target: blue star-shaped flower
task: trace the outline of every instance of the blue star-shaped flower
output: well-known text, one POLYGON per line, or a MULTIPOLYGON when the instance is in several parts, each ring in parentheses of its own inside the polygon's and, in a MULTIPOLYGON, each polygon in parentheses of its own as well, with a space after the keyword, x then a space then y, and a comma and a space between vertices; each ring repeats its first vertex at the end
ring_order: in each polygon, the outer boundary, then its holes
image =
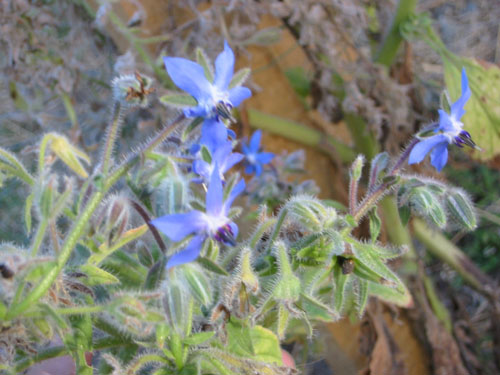
POLYGON ((450 114, 441 109, 439 111, 439 122, 437 127, 424 130, 421 134, 430 132, 431 136, 419 137, 421 139, 410 152, 408 164, 413 164, 421 162, 430 151, 431 153, 431 164, 435 167, 437 171, 441 171, 448 159, 448 145, 452 143, 460 147, 467 145, 474 148, 478 148, 472 140, 470 135, 467 131, 463 130, 463 124, 460 120, 465 113, 464 107, 471 95, 471 91, 469 87, 465 69, 462 69, 462 79, 461 83, 462 89, 462 93, 459 99, 451 105, 450 114))
POLYGON ((202 129, 202 138, 206 139, 203 144, 223 142, 227 139, 227 128, 220 120, 225 118, 232 120, 231 109, 240 105, 241 102, 251 96, 251 92, 248 88, 240 86, 229 88, 234 71, 234 64, 235 60, 234 53, 226 41, 223 50, 217 57, 215 63, 215 74, 213 82, 209 82, 205 75, 203 67, 197 63, 183 58, 173 57, 165 57, 164 61, 166 69, 173 82, 181 89, 193 96, 197 102, 197 106, 184 109, 185 117, 204 117, 205 119, 202 129))
POLYGON ((153 220, 150 223, 167 236, 170 240, 178 242, 184 239, 189 235, 194 234, 194 236, 184 250, 173 255, 168 261, 166 268, 168 269, 174 266, 187 263, 194 260, 199 256, 204 240, 210 237, 224 243, 234 245, 234 238, 236 238, 238 233, 238 226, 227 217, 232 203, 237 196, 242 193, 245 188, 245 183, 243 179, 237 184, 236 184, 225 201, 223 201, 223 188, 219 170, 217 164, 211 175, 206 198, 206 212, 195 210, 185 213, 167 215, 153 220))
POLYGON ((261 130, 256 130, 252 136, 248 145, 242 142, 241 145, 243 153, 245 156, 245 173, 250 174, 255 173, 256 176, 258 176, 262 173, 263 165, 268 164, 274 158, 274 154, 269 152, 259 152, 262 133, 261 130))
MULTIPOLYGON (((224 173, 226 172, 242 160, 244 156, 239 153, 232 153, 232 145, 230 141, 226 141, 214 150, 211 155, 212 156, 212 160, 210 164, 204 160, 198 159, 193 162, 193 172, 201 176, 202 181, 208 182, 214 170, 218 167, 221 180, 224 180, 224 173)), ((194 182, 200 182, 199 180, 194 182)))

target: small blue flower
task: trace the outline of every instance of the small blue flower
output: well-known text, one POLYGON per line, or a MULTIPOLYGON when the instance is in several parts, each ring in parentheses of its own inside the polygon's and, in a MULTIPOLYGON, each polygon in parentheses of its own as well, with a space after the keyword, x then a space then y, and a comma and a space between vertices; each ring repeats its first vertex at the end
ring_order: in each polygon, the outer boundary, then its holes
POLYGON ((225 201, 223 199, 223 188, 217 164, 211 175, 210 181, 206 197, 206 212, 195 210, 185 213, 167 215, 153 220, 150 223, 163 233, 171 240, 176 242, 181 241, 189 235, 194 234, 194 236, 184 250, 173 255, 169 260, 166 267, 168 269, 174 266, 187 263, 194 260, 198 257, 202 247, 203 242, 210 237, 227 244, 234 245, 234 240, 238 235, 238 226, 228 218, 229 210, 235 198, 245 190, 245 183, 243 179, 237 184, 236 184, 225 201))
POLYGON ((248 145, 242 142, 241 145, 243 153, 245 156, 245 160, 246 164, 245 171, 248 174, 256 173, 254 174, 259 177, 262 172, 263 165, 268 164, 274 158, 274 154, 269 152, 259 152, 262 133, 261 130, 256 130, 252 136, 248 145))
POLYGON ((193 170, 196 174, 200 175, 203 181, 209 181, 210 177, 215 169, 218 168, 221 180, 224 180, 224 174, 236 164, 242 160, 244 156, 239 153, 232 153, 232 145, 230 141, 226 141, 218 147, 212 152, 211 151, 212 160, 210 164, 204 160, 198 159, 193 162, 193 170))
POLYGON ((181 89, 193 96, 197 102, 197 106, 184 109, 184 113, 186 117, 204 117, 205 121, 202 130, 202 137, 209 138, 213 133, 215 141, 226 140, 226 126, 219 120, 224 119, 233 120, 231 113, 231 109, 240 105, 240 103, 251 96, 251 92, 248 88, 240 86, 229 88, 234 71, 235 55, 226 41, 223 50, 217 57, 215 63, 215 76, 213 82, 209 82, 205 75, 203 67, 197 63, 183 58, 173 57, 165 57, 164 61, 166 69, 173 82, 181 89))
POLYGON ((451 105, 450 114, 441 109, 439 111, 439 122, 437 127, 423 130, 420 134, 429 132, 433 135, 419 138, 421 139, 410 152, 408 164, 413 164, 421 162, 430 151, 431 153, 431 164, 435 167, 437 171, 441 171, 448 159, 448 145, 452 143, 460 147, 467 145, 474 148, 478 148, 472 140, 470 134, 463 129, 464 124, 460 120, 465 113, 464 107, 471 95, 471 91, 469 87, 465 70, 463 67, 462 72, 462 94, 458 100, 451 105))

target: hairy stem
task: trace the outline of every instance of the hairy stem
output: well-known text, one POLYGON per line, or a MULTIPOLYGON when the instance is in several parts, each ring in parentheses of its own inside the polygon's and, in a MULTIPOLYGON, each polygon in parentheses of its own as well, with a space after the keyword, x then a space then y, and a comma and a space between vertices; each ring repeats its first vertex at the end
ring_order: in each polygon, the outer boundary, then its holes
POLYGON ((102 167, 102 172, 105 177, 108 174, 112 155, 115 144, 116 139, 118 134, 121 122, 121 109, 122 107, 119 101, 115 101, 113 108, 113 114, 112 119, 111 126, 108 131, 106 140, 104 148, 103 162, 102 167))
POLYGON ((23 301, 16 305, 12 305, 6 315, 5 319, 9 320, 21 314, 40 299, 49 289, 67 262, 73 250, 80 239, 83 235, 88 222, 107 192, 140 158, 145 153, 152 150, 157 146, 170 134, 175 130, 176 126, 182 122, 184 115, 180 115, 170 126, 168 126, 149 142, 143 149, 127 160, 110 175, 100 190, 95 191, 94 195, 90 198, 84 210, 73 226, 66 238, 63 244, 55 266, 44 276, 43 280, 30 291, 23 301))

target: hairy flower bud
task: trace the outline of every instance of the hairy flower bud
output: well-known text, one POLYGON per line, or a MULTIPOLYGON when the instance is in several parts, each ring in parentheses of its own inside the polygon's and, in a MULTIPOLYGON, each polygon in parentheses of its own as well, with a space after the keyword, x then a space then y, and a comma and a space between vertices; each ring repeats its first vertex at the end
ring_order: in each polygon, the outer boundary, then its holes
POLYGON ((108 241, 112 243, 119 239, 126 229, 127 225, 129 221, 130 213, 130 208, 129 201, 126 197, 119 195, 112 197, 107 208, 105 224, 105 229, 108 233, 108 241))
POLYGON ((147 107, 149 104, 149 95, 154 92, 154 88, 151 87, 152 83, 152 79, 137 72, 135 74, 123 75, 115 78, 112 82, 114 100, 120 102, 121 105, 125 107, 133 107, 137 106, 142 107, 147 107))

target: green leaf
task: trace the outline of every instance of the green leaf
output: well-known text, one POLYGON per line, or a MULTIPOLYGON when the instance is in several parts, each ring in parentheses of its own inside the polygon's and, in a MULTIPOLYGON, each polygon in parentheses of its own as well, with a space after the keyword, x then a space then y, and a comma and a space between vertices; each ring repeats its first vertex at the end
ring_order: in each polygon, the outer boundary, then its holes
POLYGON ((80 270, 86 274, 87 274, 88 278, 84 283, 90 286, 99 285, 103 285, 119 283, 121 281, 110 273, 94 265, 88 264, 80 266, 80 270))
POLYGON ((468 230, 474 230, 477 225, 477 221, 472 202, 464 192, 457 190, 448 194, 445 199, 447 209, 451 216, 463 227, 468 230))
POLYGON ((299 278, 293 274, 288 255, 288 251, 285 244, 282 242, 277 242, 275 250, 279 268, 279 278, 275 284, 272 293, 272 295, 275 299, 290 302, 297 301, 300 295, 301 287, 301 283, 299 278))
POLYGON ((413 300, 407 288, 402 285, 397 288, 377 283, 368 282, 368 294, 379 298, 383 300, 397 305, 403 307, 411 307, 413 303, 413 300))
POLYGON ((363 315, 366 308, 367 303, 368 299, 368 281, 363 279, 358 279, 358 291, 356 301, 356 306, 358 310, 358 314, 360 317, 363 315))
POLYGON ((214 75, 212 65, 204 50, 198 47, 196 50, 196 59, 197 63, 203 67, 204 72, 205 76, 209 82, 213 82, 214 80, 214 75))
POLYGON ((188 126, 186 126, 182 134, 182 141, 186 141, 190 134, 203 122, 203 118, 201 117, 197 117, 193 119, 188 126))
POLYGON ((309 76, 302 66, 297 66, 286 70, 285 74, 294 90, 300 97, 305 98, 310 94, 311 84, 311 80, 309 76))
POLYGON ((197 106, 197 102, 195 98, 187 94, 166 94, 159 98, 160 102, 168 106, 179 108, 192 107, 197 106))
POLYGON ((151 290, 156 288, 159 286, 165 272, 165 268, 167 261, 166 257, 162 255, 160 259, 152 266, 148 272, 146 279, 144 283, 144 288, 147 290, 151 290))
POLYGON ((232 317, 231 321, 226 324, 226 328, 228 337, 227 349, 229 352, 244 358, 249 358, 260 361, 282 365, 282 356, 278 338, 272 331, 261 326, 256 326, 251 328, 245 323, 232 317))
POLYGON ((33 267, 26 276, 25 281, 32 282, 36 281, 48 273, 55 267, 57 262, 55 261, 50 261, 46 262, 40 262, 33 266, 33 267))
POLYGON ((31 211, 33 203, 33 200, 35 196, 33 191, 26 199, 25 206, 25 214, 24 216, 27 233, 31 233, 32 220, 31 211))
POLYGON ((192 264, 186 264, 180 267, 180 271, 182 272, 182 276, 190 290, 191 294, 201 305, 205 306, 209 306, 212 301, 212 291, 210 281, 207 276, 205 271, 205 274, 199 266, 194 263, 192 264))
POLYGON ((407 226, 408 223, 411 216, 411 210, 407 205, 403 205, 405 206, 398 207, 399 215, 403 226, 407 226))
POLYGON ((410 193, 410 203, 416 210, 419 214, 430 219, 434 224, 442 228, 446 225, 446 214, 444 209, 440 201, 432 191, 425 186, 412 189, 410 193))
POLYGON ((331 322, 337 320, 339 316, 338 314, 320 301, 309 295, 301 293, 301 297, 299 305, 305 312, 307 317, 312 320, 327 322, 331 322))
POLYGON ((238 70, 233 76, 228 87, 230 89, 235 87, 240 86, 247 80, 251 72, 252 71, 248 68, 245 68, 238 70))
POLYGON ((202 266, 206 269, 217 274, 219 274, 225 276, 229 276, 230 274, 219 265, 213 261, 205 257, 198 257, 196 261, 202 266))
POLYGON ((205 332, 201 332, 193 334, 187 338, 183 339, 183 343, 186 345, 190 346, 194 346, 199 345, 207 341, 213 337, 215 333, 214 331, 209 331, 205 332))
POLYGON ((457 100, 461 94, 461 73, 462 67, 465 67, 472 95, 465 106, 466 113, 461 120, 463 122, 465 130, 469 131, 474 141, 483 151, 474 151, 472 156, 480 160, 489 160, 500 154, 500 68, 493 64, 489 64, 485 63, 481 65, 476 61, 472 59, 462 58, 455 55, 448 51, 442 51, 441 56, 443 60, 445 82, 453 102, 457 100))
POLYGON ((346 286, 349 280, 350 275, 342 273, 342 269, 337 262, 333 268, 334 288, 335 288, 334 295, 334 307, 336 311, 340 313, 343 308, 345 300, 344 295, 346 286))
POLYGON ((1 322, 4 318, 7 312, 7 308, 5 304, 0 300, 0 320, 1 322))
POLYGON ((370 210, 368 215, 369 219, 369 224, 370 236, 373 243, 377 240, 380 233, 382 223, 377 211, 377 207, 375 207, 371 210, 370 210))
POLYGON ((201 148, 201 154, 202 160, 209 164, 213 163, 212 162, 212 157, 209 150, 208 149, 204 144, 201 148))

